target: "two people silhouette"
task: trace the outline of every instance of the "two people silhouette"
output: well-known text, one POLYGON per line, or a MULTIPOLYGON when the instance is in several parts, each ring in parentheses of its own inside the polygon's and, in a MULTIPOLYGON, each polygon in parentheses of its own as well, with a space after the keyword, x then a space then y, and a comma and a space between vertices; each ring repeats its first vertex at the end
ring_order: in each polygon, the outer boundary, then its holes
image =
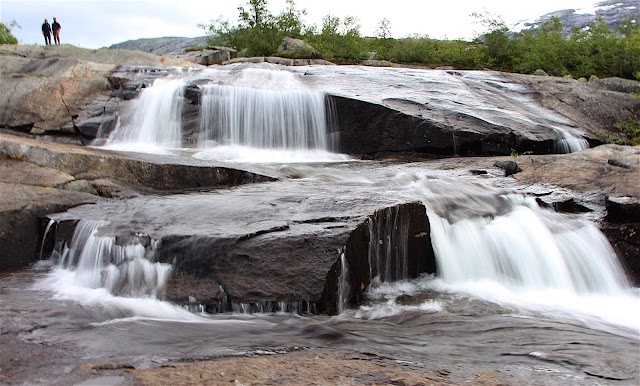
POLYGON ((51 45, 51 35, 53 34, 55 44, 58 45, 60 44, 60 39, 59 34, 60 36, 61 25, 58 23, 56 18, 54 16, 52 25, 51 26, 46 18, 42 26, 42 31, 45 41, 45 45, 51 45))

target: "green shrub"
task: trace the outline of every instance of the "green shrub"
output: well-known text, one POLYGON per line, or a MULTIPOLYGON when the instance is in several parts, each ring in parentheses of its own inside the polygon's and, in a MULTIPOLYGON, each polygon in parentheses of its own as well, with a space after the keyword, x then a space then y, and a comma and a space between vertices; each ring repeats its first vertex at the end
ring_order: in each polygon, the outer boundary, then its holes
POLYGON ((640 120, 631 118, 625 122, 617 123, 613 126, 621 132, 615 135, 607 134, 604 135, 606 142, 614 144, 635 146, 640 145, 640 120))
POLYGON ((239 7, 239 22, 235 25, 223 20, 218 20, 202 27, 211 35, 210 44, 228 46, 251 56, 267 56, 275 54, 283 38, 288 36, 305 40, 316 49, 318 53, 300 53, 298 57, 320 57, 342 63, 357 63, 375 53, 375 59, 424 65, 432 67, 450 65, 460 69, 487 69, 532 73, 540 68, 550 75, 561 76, 570 75, 575 79, 592 76, 605 77, 614 76, 640 80, 640 24, 629 19, 612 31, 602 19, 594 21, 588 29, 574 30, 569 38, 562 36, 562 25, 559 19, 553 18, 534 30, 527 30, 517 33, 510 31, 500 19, 484 14, 475 15, 489 31, 473 41, 431 39, 427 36, 414 36, 397 39, 390 38, 390 26, 387 19, 382 20, 376 37, 361 37, 357 18, 350 16, 342 18, 329 15, 325 16, 320 32, 313 26, 307 26, 301 21, 306 11, 296 9, 293 0, 286 0, 287 8, 277 16, 269 12, 266 0, 249 0, 244 7, 239 7))
POLYGON ((14 20, 7 25, 3 23, 0 23, 0 44, 17 44, 18 42, 17 38, 12 34, 12 28, 19 27, 19 26, 14 20))

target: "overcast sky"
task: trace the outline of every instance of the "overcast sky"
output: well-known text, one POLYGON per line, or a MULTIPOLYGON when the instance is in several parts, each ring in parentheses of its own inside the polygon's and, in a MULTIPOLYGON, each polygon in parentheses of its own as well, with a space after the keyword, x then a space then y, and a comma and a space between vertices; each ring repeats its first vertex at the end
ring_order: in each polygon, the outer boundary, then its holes
MULTIPOLYGON (((22 28, 14 28, 13 33, 23 44, 44 43, 40 30, 43 19, 56 17, 62 26, 60 41, 87 48, 98 48, 133 39, 170 36, 196 37, 206 35, 197 25, 220 17, 236 22, 238 14, 238 6, 246 4, 246 0, 30 0, 0 0, 0 19, 4 24, 14 19, 22 28)), ((379 23, 384 18, 389 19, 391 32, 394 37, 403 37, 415 34, 438 38, 454 39, 458 38, 471 39, 480 28, 469 14, 476 12, 487 12, 500 16, 509 26, 523 20, 533 20, 546 13, 564 9, 576 9, 591 10, 596 0, 538 0, 532 1, 500 0, 295 0, 296 8, 308 10, 303 22, 321 27, 322 18, 328 14, 339 17, 354 16, 358 18, 362 35, 373 36, 379 23)), ((276 15, 284 8, 285 0, 268 0, 269 10, 276 15)))

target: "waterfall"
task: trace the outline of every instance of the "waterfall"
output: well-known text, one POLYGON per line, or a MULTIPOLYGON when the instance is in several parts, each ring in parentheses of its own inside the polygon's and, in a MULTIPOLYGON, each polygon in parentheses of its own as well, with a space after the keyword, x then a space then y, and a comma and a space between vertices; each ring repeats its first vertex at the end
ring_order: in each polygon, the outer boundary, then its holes
POLYGON ((61 268, 72 272, 75 285, 89 289, 103 288, 113 295, 128 297, 148 297, 157 298, 161 295, 172 268, 169 264, 157 263, 150 260, 154 250, 159 247, 159 242, 152 240, 148 249, 139 243, 127 245, 117 245, 115 237, 105 237, 97 235, 99 227, 107 223, 99 221, 81 220, 77 224, 70 244, 64 246, 52 254, 52 259, 56 261, 61 268))
POLYGON ((524 205, 515 205, 509 213, 500 216, 468 218, 452 223, 432 212, 428 213, 432 231, 432 239, 440 277, 447 283, 493 282, 514 290, 557 290, 578 295, 593 294, 619 295, 629 286, 613 249, 599 230, 590 223, 568 219, 552 212, 541 210, 533 201, 526 201, 524 205))
POLYGON ((348 309, 349 305, 350 288, 349 279, 349 269, 347 261, 345 256, 346 248, 345 248, 340 251, 340 273, 338 279, 338 313, 342 313, 348 309))
POLYGON ((556 141, 554 144, 553 152, 559 154, 564 154, 576 152, 583 150, 589 149, 589 144, 587 140, 583 138, 572 137, 567 133, 562 133, 566 136, 561 140, 556 141))
POLYGON ((152 145, 162 148, 181 148, 182 134, 181 122, 182 118, 184 88, 187 80, 183 79, 168 78, 170 79, 156 79, 151 87, 145 88, 142 92, 140 98, 136 100, 132 109, 125 114, 107 140, 107 145, 124 144, 152 145))
POLYGON ((376 278, 382 282, 386 282, 404 280, 408 278, 408 230, 409 224, 406 218, 400 215, 400 210, 398 206, 383 209, 372 216, 368 218, 369 228, 369 247, 368 254, 370 274, 370 280, 372 281, 376 278))
POLYGON ((260 148, 297 150, 312 149, 328 150, 325 98, 324 94, 306 90, 266 90, 247 87, 212 85, 204 85, 202 89, 202 105, 199 146, 204 147, 208 140, 225 145, 239 145, 260 148))
POLYGON ((213 152, 199 152, 195 158, 224 158, 230 147, 242 147, 265 150, 330 152, 333 144, 329 137, 329 129, 334 119, 331 107, 324 93, 308 89, 293 72, 260 68, 242 68, 234 71, 210 71, 199 74, 205 78, 178 78, 156 79, 152 85, 144 89, 127 112, 122 115, 105 143, 108 148, 139 151, 182 148, 185 143, 194 143, 201 150, 213 149, 213 152), (198 101, 190 100, 189 108, 185 110, 185 91, 188 86, 200 91, 198 101), (183 127, 185 120, 190 122, 183 127))

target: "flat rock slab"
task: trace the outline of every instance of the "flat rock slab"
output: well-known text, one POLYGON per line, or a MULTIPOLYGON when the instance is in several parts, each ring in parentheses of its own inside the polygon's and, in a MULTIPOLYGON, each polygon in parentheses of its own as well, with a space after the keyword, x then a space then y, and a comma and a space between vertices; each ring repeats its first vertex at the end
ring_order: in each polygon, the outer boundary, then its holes
MULTIPOLYGON (((335 270, 346 247, 354 231, 378 210, 406 205, 408 199, 397 193, 373 189, 364 185, 329 184, 324 181, 300 179, 255 184, 207 193, 139 197, 78 207, 50 217, 63 223, 82 219, 108 222, 98 228, 97 236, 114 237, 119 244, 144 243, 147 238, 157 241, 152 252, 156 260, 173 264, 174 269, 167 293, 167 298, 178 303, 187 303, 189 295, 202 304, 216 307, 228 300, 235 304, 259 304, 267 302, 309 302, 335 309, 335 292, 326 293, 327 279, 337 280, 335 270)), ((357 234, 365 241, 352 250, 349 246, 346 251, 360 261, 367 261, 369 230, 365 227, 357 234)), ((407 225, 408 238, 413 239, 426 230, 425 224, 420 229, 407 225)), ((420 205, 416 215, 426 224, 426 209, 420 205)), ((428 237, 419 240, 425 242, 424 251, 429 244, 428 237)), ((369 284, 367 279, 359 279, 358 284, 369 284)), ((421 258, 419 252, 411 258, 421 258)), ((411 221, 408 214, 403 221, 411 221)), ((361 268, 369 273, 369 266, 361 268)), ((332 281, 331 288, 337 288, 332 281)))
POLYGON ((190 164, 186 162, 171 164, 164 159, 137 157, 103 151, 74 145, 46 142, 4 134, 0 134, 0 243, 0 268, 25 266, 38 258, 38 246, 42 237, 40 220, 49 214, 63 211, 80 204, 100 201, 105 197, 129 197, 145 193, 162 191, 207 190, 240 184, 274 180, 272 176, 195 161, 190 164))

